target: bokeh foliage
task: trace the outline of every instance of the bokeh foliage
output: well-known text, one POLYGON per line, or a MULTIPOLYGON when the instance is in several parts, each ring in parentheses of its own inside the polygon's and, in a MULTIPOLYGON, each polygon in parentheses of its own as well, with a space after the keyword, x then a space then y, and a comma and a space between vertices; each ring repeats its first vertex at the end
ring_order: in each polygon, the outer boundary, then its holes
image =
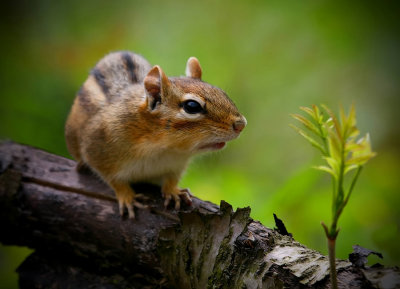
MULTIPOLYGON (((216 202, 225 199, 237 207, 252 206, 252 217, 273 227, 273 211, 281 218, 297 240, 326 254, 325 238, 319 222, 330 218, 330 179, 309 168, 319 160, 319 155, 287 126, 291 121, 289 113, 297 111, 298 107, 324 103, 334 109, 355 103, 360 131, 370 131, 373 149, 379 154, 366 167, 352 196, 352 200, 340 221, 341 237, 337 245, 338 258, 347 258, 354 243, 384 253, 383 264, 399 264, 400 218, 400 131, 398 111, 400 107, 400 41, 397 34, 399 10, 395 2, 341 1, 247 1, 209 0, 193 2, 181 0, 161 1, 80 1, 20 0, 3 2, 1 11, 0 120, 0 137, 36 146, 68 157, 63 135, 63 126, 73 98, 93 65, 108 52, 118 50, 132 50, 143 55, 153 64, 159 64, 168 75, 183 75, 187 58, 195 55, 201 62, 204 80, 225 89, 249 121, 239 140, 232 141, 224 151, 195 159, 180 185, 189 187, 198 197, 216 202)), ((0 275, 13 271, 7 259, 2 259, 0 275)), ((2 247, 2 257, 6 255, 7 247, 2 247)))

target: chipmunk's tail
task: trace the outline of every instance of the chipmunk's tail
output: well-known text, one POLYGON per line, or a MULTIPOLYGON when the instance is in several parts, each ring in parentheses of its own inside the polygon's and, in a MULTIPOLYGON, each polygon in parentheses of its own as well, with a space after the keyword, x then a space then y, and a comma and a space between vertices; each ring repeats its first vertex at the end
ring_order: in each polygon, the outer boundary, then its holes
POLYGON ((101 107, 109 103, 112 103, 115 99, 120 97, 125 93, 129 93, 129 86, 135 84, 142 83, 144 78, 151 68, 151 66, 146 59, 139 55, 128 51, 123 51, 119 52, 113 52, 107 55, 97 63, 95 67, 91 71, 90 75, 79 91, 78 96, 81 105, 92 112, 96 112, 101 107))

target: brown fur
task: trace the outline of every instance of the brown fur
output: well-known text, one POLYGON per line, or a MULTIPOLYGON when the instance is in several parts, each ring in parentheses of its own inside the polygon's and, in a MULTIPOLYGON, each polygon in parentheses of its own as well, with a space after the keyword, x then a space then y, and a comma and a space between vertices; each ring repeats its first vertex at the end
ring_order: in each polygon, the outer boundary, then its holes
POLYGON ((104 179, 115 190, 120 206, 120 212, 126 206, 130 217, 134 216, 133 206, 141 207, 128 183, 138 181, 148 181, 160 183, 167 204, 173 198, 178 209, 181 191, 177 186, 180 178, 191 156, 211 148, 216 144, 232 140, 238 136, 246 121, 226 94, 220 89, 201 81, 201 68, 196 58, 190 58, 186 68, 186 77, 168 78, 159 66, 151 67, 149 63, 139 55, 128 52, 116 52, 108 55, 99 61, 83 85, 75 100, 66 124, 65 131, 67 146, 71 154, 82 166, 87 165, 104 179), (186 101, 195 101, 202 105, 202 111, 198 113, 188 113, 184 107, 186 101))

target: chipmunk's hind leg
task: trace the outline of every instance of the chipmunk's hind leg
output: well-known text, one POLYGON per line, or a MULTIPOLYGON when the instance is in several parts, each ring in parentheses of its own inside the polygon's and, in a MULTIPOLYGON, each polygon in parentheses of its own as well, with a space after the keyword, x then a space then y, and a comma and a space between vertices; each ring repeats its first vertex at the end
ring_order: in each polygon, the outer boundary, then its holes
POLYGON ((136 200, 137 196, 131 187, 129 183, 114 181, 113 180, 110 184, 111 186, 114 190, 115 191, 119 206, 119 211, 121 216, 123 216, 124 212, 124 208, 126 207, 128 211, 128 216, 131 220, 135 218, 134 207, 141 208, 147 208, 147 206, 142 204, 136 200))

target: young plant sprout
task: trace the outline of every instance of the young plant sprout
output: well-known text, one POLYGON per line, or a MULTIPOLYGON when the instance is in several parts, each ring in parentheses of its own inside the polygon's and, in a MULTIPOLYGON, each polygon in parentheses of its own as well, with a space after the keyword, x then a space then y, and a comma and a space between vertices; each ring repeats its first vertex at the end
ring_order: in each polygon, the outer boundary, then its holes
POLYGON ((363 137, 358 139, 359 131, 356 126, 356 115, 354 105, 352 105, 347 117, 342 106, 340 109, 340 114, 338 118, 326 105, 321 105, 322 110, 317 106, 313 104, 312 108, 306 107, 299 107, 307 115, 293 114, 291 116, 303 124, 306 130, 301 129, 293 125, 290 126, 294 129, 322 153, 326 165, 317 166, 316 169, 329 173, 331 175, 333 187, 332 210, 332 221, 329 227, 323 222, 321 222, 325 232, 328 242, 330 269, 332 288, 337 288, 337 281, 335 259, 335 246, 336 240, 339 230, 337 227, 338 219, 347 203, 364 164, 377 154, 371 150, 370 138, 368 133, 363 137), (312 132, 310 134, 305 131, 312 132))

